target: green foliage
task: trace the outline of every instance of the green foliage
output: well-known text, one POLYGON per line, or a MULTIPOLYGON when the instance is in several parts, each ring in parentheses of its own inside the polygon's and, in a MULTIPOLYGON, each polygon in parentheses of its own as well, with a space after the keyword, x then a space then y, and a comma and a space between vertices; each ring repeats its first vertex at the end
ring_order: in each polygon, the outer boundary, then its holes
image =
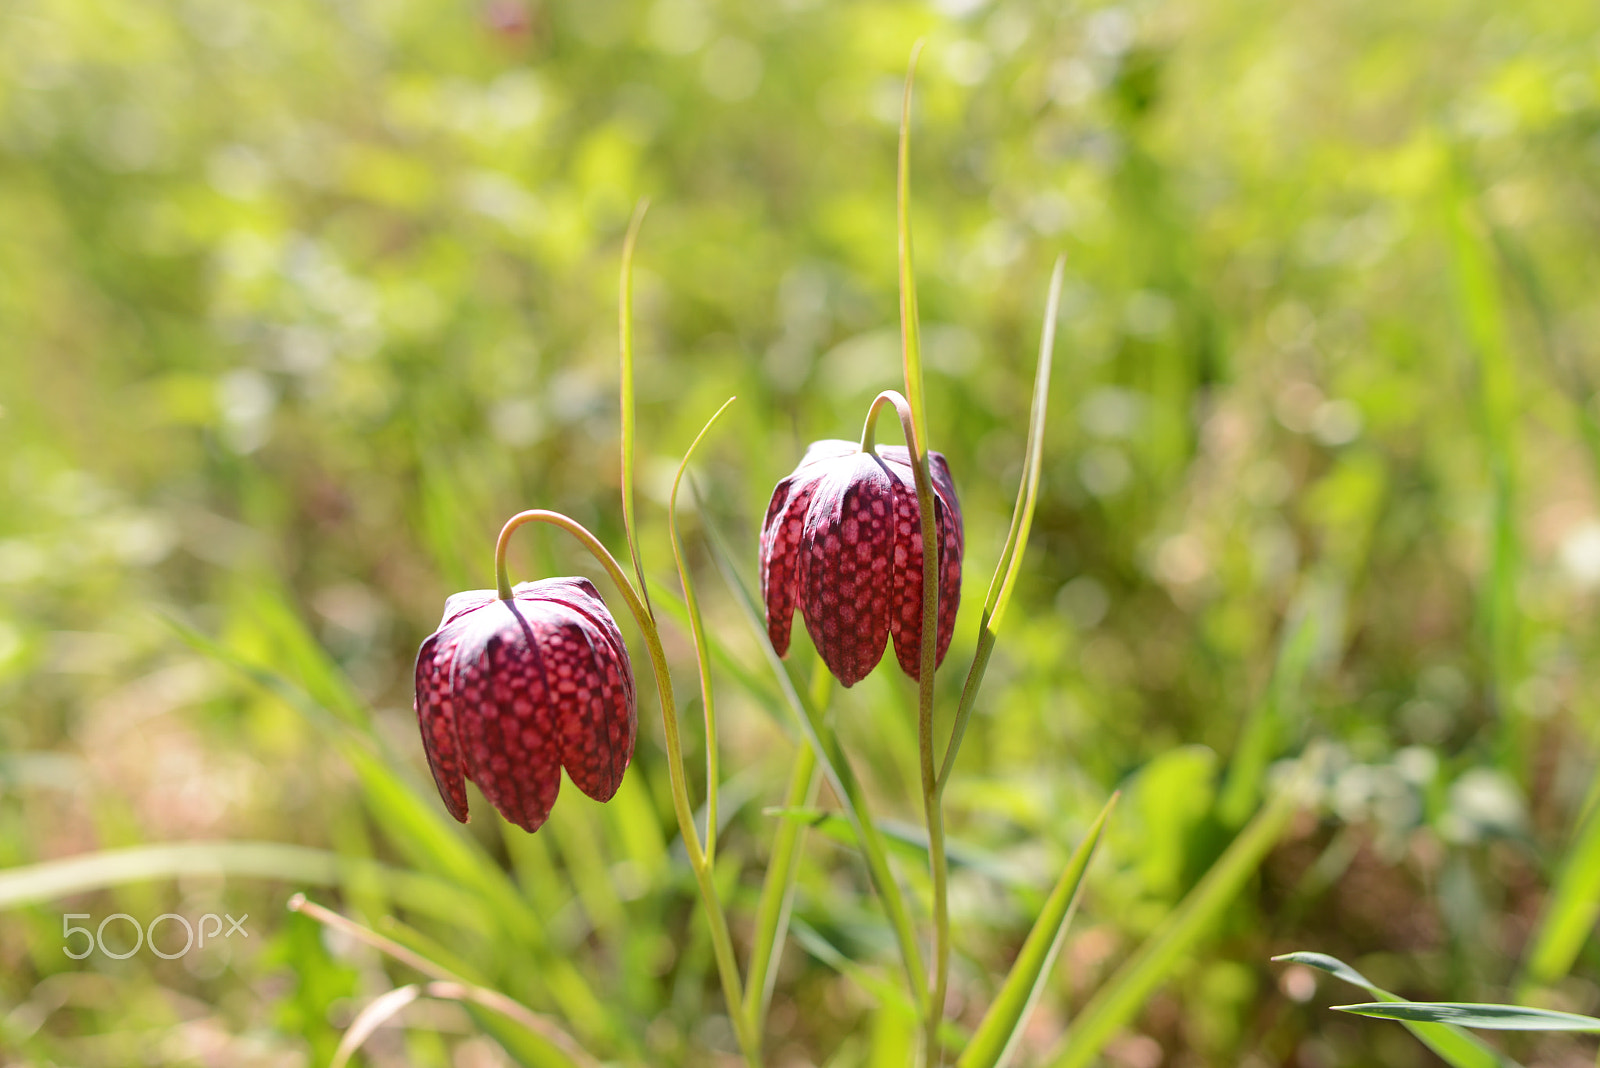
MULTIPOLYGON (((561 508, 640 572, 682 695, 699 658, 716 686, 713 728, 683 709, 690 797, 716 785, 714 875, 771 1064, 903 1065, 916 1049, 933 949, 913 689, 892 668, 820 701, 803 632, 787 666, 771 663, 751 595, 755 534, 772 488, 812 439, 854 436, 872 396, 901 384, 896 133, 911 42, 926 37, 912 110, 905 225, 915 236, 919 421, 954 469, 967 525, 966 597, 935 697, 944 796, 952 941, 945 1051, 1010 1049, 1013 1063, 1425 1063, 1399 1028, 1356 1025, 1261 962, 1290 945, 1326 946, 1396 992, 1596 1013, 1597 738, 1600 443, 1595 397, 1600 15, 1571 1, 1306 5, 667 0, 15 1, 0 16, 0 967, 0 1060, 24 1063, 327 1063, 359 1008, 418 976, 283 909, 293 889, 317 888, 362 924, 554 1019, 611 1064, 707 1064, 735 1049, 678 821, 641 645, 641 745, 620 794, 602 807, 569 788, 539 836, 508 835, 479 797, 465 829, 437 805, 414 731, 411 661, 449 592, 493 585, 493 532, 520 508, 561 508), (253 940, 178 960, 62 956, 60 915, 250 913, 253 940), (1034 927, 1110 795, 1123 792, 1059 945, 1034 927), (730 393, 741 397, 695 451, 694 497, 678 516, 692 611, 668 567, 668 503, 683 448, 730 393), (631 375, 618 379, 618 266, 636 204, 652 202, 632 260, 631 375)), ((362 1046, 371 1064, 494 1062, 488 1019, 430 998, 362 1046)), ((1490 1048, 1431 1017, 1410 1021, 1451 1064, 1570 1061, 1579 1037, 1505 1033, 1490 1048)), ((510 551, 519 576, 599 572, 565 539, 529 528, 510 551)))

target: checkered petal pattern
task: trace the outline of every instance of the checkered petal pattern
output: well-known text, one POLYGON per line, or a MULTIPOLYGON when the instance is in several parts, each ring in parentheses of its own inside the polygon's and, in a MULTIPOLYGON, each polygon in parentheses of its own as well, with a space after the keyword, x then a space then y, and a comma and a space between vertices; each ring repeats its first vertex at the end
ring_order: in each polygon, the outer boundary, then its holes
MULTIPOLYGON (((854 441, 826 440, 812 444, 796 470, 776 486, 763 525, 760 544, 760 571, 769 637, 780 656, 788 652, 794 610, 799 607, 811 637, 828 669, 848 688, 862 679, 878 664, 891 637, 902 669, 915 680, 920 676, 923 547, 913 468, 905 447, 880 447, 875 454, 863 453, 854 441)), ((962 516, 947 462, 942 454, 930 453, 939 548, 939 609, 935 651, 938 664, 948 650, 959 600, 963 543, 962 516)))
POLYGON ((464 780, 471 779, 506 818, 531 833, 545 822, 556 799, 563 766, 578 789, 601 802, 615 795, 631 758, 637 733, 636 690, 627 651, 614 621, 595 587, 586 579, 561 578, 517 585, 512 600, 501 600, 493 590, 471 591, 449 597, 440 628, 421 645, 416 667, 416 709, 424 747, 435 782, 450 814, 463 823, 469 816, 464 780))

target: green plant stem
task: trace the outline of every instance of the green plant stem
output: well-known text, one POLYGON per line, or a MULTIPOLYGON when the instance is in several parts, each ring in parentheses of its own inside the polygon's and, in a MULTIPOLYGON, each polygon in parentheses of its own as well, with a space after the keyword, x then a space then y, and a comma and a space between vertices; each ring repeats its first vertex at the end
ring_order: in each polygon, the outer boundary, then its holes
POLYGON ((688 569, 678 531, 676 503, 679 489, 690 459, 695 450, 717 420, 736 398, 730 397, 710 418, 688 448, 677 470, 669 498, 668 518, 669 538, 684 594, 685 605, 695 649, 700 679, 705 731, 707 780, 706 791, 707 824, 705 850, 708 865, 714 865, 718 825, 719 753, 709 647, 694 585, 688 569))
POLYGON ((550 510, 536 509, 518 513, 505 523, 497 544, 496 563, 502 598, 509 593, 504 560, 506 542, 516 529, 529 522, 551 523, 573 535, 608 572, 640 627, 651 662, 661 702, 673 806, 688 858, 695 876, 710 927, 713 948, 727 1006, 747 1063, 755 1068, 761 1064, 760 1045, 743 1010, 742 985, 728 927, 711 868, 699 840, 687 788, 677 712, 666 657, 654 618, 616 560, 591 532, 571 518, 550 510))
POLYGON ((814 710, 809 697, 801 694, 768 638, 765 623, 754 598, 733 564, 727 541, 713 525, 707 528, 718 565, 779 687, 780 695, 793 711, 797 725, 816 758, 819 767, 842 804, 856 836, 872 885, 879 895, 899 949, 911 994, 919 1010, 925 1007, 928 995, 922 959, 909 913, 889 863, 883 837, 873 820, 865 793, 833 731, 814 710))
MULTIPOLYGON (((794 891, 796 870, 806 828, 799 822, 783 819, 778 825, 756 913, 753 947, 745 993, 745 1006, 753 1029, 759 1036, 763 1030, 777 968, 785 941, 794 891)), ((815 755, 810 746, 803 743, 797 747, 784 800, 785 808, 814 805, 821 779, 815 755)), ((832 676, 818 658, 810 695, 812 705, 820 711, 826 710, 831 692, 832 676)))
POLYGON ((941 1058, 938 1037, 948 983, 949 939, 946 866, 944 853, 942 799, 935 770, 933 730, 933 688, 937 639, 939 555, 928 456, 926 413, 920 346, 920 327, 909 210, 910 116, 915 70, 924 43, 919 39, 912 48, 904 87, 897 157, 897 241, 902 348, 906 399, 899 405, 914 472, 921 515, 924 567, 923 617, 920 648, 918 735, 922 794, 930 844, 930 864, 933 883, 934 971, 926 1014, 924 1049, 926 1064, 937 1064, 941 1058))
POLYGON ((883 408, 891 405, 898 414, 907 443, 919 505, 922 549, 923 604, 919 672, 919 763, 924 814, 929 836, 930 871, 933 891, 934 963, 925 1026, 927 1064, 936 1063, 940 1057, 937 1037, 947 990, 949 958, 948 880, 941 792, 935 768, 933 710, 941 555, 926 442, 918 436, 913 409, 907 399, 894 390, 880 392, 869 409, 862 437, 864 447, 872 447, 877 419, 883 408))

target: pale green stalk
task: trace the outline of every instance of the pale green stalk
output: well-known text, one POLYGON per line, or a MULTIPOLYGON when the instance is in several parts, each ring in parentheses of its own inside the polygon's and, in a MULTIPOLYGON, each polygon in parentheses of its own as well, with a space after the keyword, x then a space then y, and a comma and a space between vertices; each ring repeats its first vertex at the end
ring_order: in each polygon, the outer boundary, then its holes
MULTIPOLYGON (((779 820, 757 909, 745 996, 745 1009, 757 1034, 762 1033, 789 922, 799 858, 804 839, 805 826, 793 820, 779 820)), ((796 751, 783 807, 814 805, 820 782, 815 755, 810 746, 801 744, 796 751)), ((826 711, 833 677, 819 659, 812 680, 811 703, 821 713, 826 711)))
POLYGON ((632 313, 633 261, 638 235, 648 208, 648 200, 641 200, 636 208, 625 237, 620 273, 619 296, 620 387, 621 491, 625 533, 638 583, 638 590, 648 612, 650 603, 637 540, 634 514, 635 432, 634 354, 632 313))
POLYGON ((686 563, 676 521, 676 501, 683 475, 695 450, 716 421, 736 398, 730 397, 710 418, 688 448, 675 475, 669 499, 668 520, 669 536, 682 587, 699 669, 704 717, 707 776, 706 794, 707 826, 705 849, 707 864, 714 864, 718 821, 719 752, 708 642, 692 578, 686 563))
POLYGON ((742 986, 724 910, 695 826, 693 810, 688 794, 676 707, 667 662, 657 626, 640 594, 635 590, 619 564, 594 535, 576 521, 560 513, 539 509, 520 512, 505 523, 496 545, 496 574, 502 598, 511 592, 506 569, 506 549, 512 532, 527 522, 547 522, 571 533, 608 572, 640 627, 652 665, 661 703, 668 758, 669 778, 675 814, 688 858, 696 879, 709 925, 716 961, 729 1013, 746 1060, 754 1068, 761 1063, 759 1040, 750 1030, 743 1006, 742 986))
POLYGON ((921 955, 905 901, 890 867, 882 835, 872 819, 863 789, 837 739, 806 696, 799 692, 771 643, 759 607, 734 566, 727 541, 713 525, 706 528, 717 563, 777 681, 782 699, 791 707, 799 727, 816 758, 821 771, 839 799, 856 834, 869 877, 882 902, 897 944, 914 1002, 922 1009, 928 996, 921 955))
MULTIPOLYGON (((909 213, 909 124, 915 68, 923 43, 920 39, 912 49, 903 95, 897 170, 897 230, 901 329, 906 398, 901 413, 915 478, 924 547, 922 635, 919 670, 919 763, 925 817, 928 828, 933 889, 934 969, 926 1012, 924 1050, 927 1064, 940 1061, 938 1038, 948 983, 949 943, 947 880, 942 805, 934 763, 933 694, 937 638, 939 555, 928 455, 925 401, 920 346, 920 330, 909 213)), ((870 427, 884 395, 875 400, 865 441, 870 441, 870 427)))

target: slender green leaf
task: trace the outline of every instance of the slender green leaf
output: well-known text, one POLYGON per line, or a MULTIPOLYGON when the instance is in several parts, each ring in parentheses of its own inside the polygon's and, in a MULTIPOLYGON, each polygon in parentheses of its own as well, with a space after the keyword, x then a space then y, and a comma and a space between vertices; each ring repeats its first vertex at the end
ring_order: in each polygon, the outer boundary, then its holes
POLYGON ((1024 465, 1010 528, 984 603, 984 615, 988 630, 997 631, 1010 599, 1028 540, 1037 499, 1055 341, 1066 257, 1058 255, 1051 275, 1032 396, 1024 465))
MULTIPOLYGON (((853 824, 841 813, 812 806, 783 806, 764 809, 764 814, 791 823, 815 829, 837 842, 854 847, 860 847, 853 824)), ((977 872, 1005 885, 1029 890, 1032 886, 1025 877, 994 854, 956 840, 946 840, 947 857, 952 866, 977 872)), ((895 820, 879 819, 876 824, 885 841, 895 853, 924 865, 928 862, 928 837, 925 828, 895 820)))
POLYGON ((612 1032, 608 1010, 568 958, 551 952, 544 924, 506 874, 475 841, 447 823, 431 793, 426 795, 377 751, 370 738, 328 712, 306 692, 277 673, 247 661, 205 635, 172 620, 172 624, 188 643, 279 697, 322 731, 355 772, 374 820, 410 863, 477 891, 489 917, 515 945, 525 947, 540 963, 529 975, 535 975, 575 1027, 588 1037, 612 1032))
POLYGON ((1058 257, 1052 272, 1031 403, 1025 461, 1009 531, 986 596, 974 658, 965 681, 938 777, 938 788, 942 794, 951 774, 997 638, 999 622, 1009 602, 1030 533, 1040 476, 1054 346, 1064 272, 1064 257, 1058 257))
POLYGON ((1504 306, 1492 252, 1464 163, 1458 160, 1445 194, 1457 309, 1472 353, 1478 388, 1479 419, 1486 447, 1491 490, 1489 571, 1481 584, 1478 620, 1490 669, 1489 696, 1498 715, 1500 755, 1512 758, 1521 748, 1519 723, 1511 713, 1509 694, 1518 670, 1519 618, 1516 587, 1521 550, 1516 521, 1516 437, 1519 405, 1516 366, 1504 320, 1504 306))
POLYGON ((1076 1019, 1063 1047, 1045 1061, 1057 1068, 1083 1068, 1093 1062, 1107 1041, 1128 1023, 1200 939, 1214 928, 1223 910, 1235 897, 1282 834, 1299 803, 1293 790, 1285 790, 1259 811, 1176 908, 1094 996, 1076 1019))
POLYGON ((870 816, 864 792, 835 736, 806 696, 802 696, 770 642, 754 600, 732 562, 731 554, 716 525, 706 522, 708 541, 726 582, 769 663, 780 690, 837 797, 841 799, 857 835, 859 847, 872 881, 894 930, 909 984, 920 1004, 927 998, 921 957, 905 902, 888 862, 883 840, 870 816))
POLYGON ((1600 1032, 1600 1019, 1576 1014, 1499 1004, 1432 1002, 1380 1002, 1331 1007, 1335 1010, 1372 1017, 1402 1021, 1442 1023, 1478 1029, 1497 1030, 1557 1032, 1600 1032))
POLYGON ((677 499, 683 476, 696 449, 718 419, 737 398, 730 397, 708 420, 685 452, 674 478, 669 498, 668 517, 669 537, 681 585, 695 651, 700 681, 705 730, 706 762, 706 837, 704 849, 707 862, 714 864, 718 829, 719 752, 709 648, 692 576, 685 559, 677 524, 677 499))
POLYGON ((1568 847, 1559 873, 1549 895, 1526 957, 1520 990, 1532 985, 1548 985, 1566 977, 1600 917, 1600 813, 1591 810, 1583 821, 1574 840, 1568 847))
POLYGON ((1262 783, 1269 765, 1287 742, 1283 728, 1302 691, 1316 652, 1320 645, 1327 614, 1320 594, 1321 584, 1308 574, 1302 590, 1284 622, 1266 694, 1249 711, 1233 753, 1217 805, 1217 816, 1230 829, 1241 826, 1259 800, 1262 783))
MULTIPOLYGON (((715 630, 705 632, 712 660, 717 668, 731 678, 786 732, 793 733, 793 725, 787 713, 784 700, 774 687, 746 665, 745 660, 731 650, 715 630)), ((650 586, 655 599, 653 603, 663 609, 663 614, 687 630, 689 626, 689 610, 679 594, 652 579, 650 586)))
POLYGON ((958 1068, 996 1068, 1007 1064, 1034 1005, 1043 991, 1075 911, 1085 873, 1119 796, 1113 794, 1071 857, 1034 924, 1000 990, 958 1062, 958 1068))
MULTIPOLYGON (((804 825, 794 821, 784 821, 779 827, 772 843, 770 858, 756 912, 745 995, 745 1010, 758 1032, 762 1029, 784 943, 793 901, 796 874, 803 841, 804 825)), ((801 746, 795 756, 785 797, 785 808, 808 806, 816 797, 820 779, 814 754, 810 746, 801 746)))
POLYGON ((620 401, 621 409, 621 492, 625 533, 633 563, 639 594, 648 611, 652 612, 638 544, 634 507, 635 463, 635 386, 632 305, 633 287, 633 261, 639 232, 648 208, 648 200, 641 200, 635 210, 625 237, 620 273, 619 292, 620 401))
POLYGON ((340 886, 355 878, 379 878, 400 904, 431 916, 481 929, 476 913, 479 899, 446 880, 361 859, 343 857, 331 852, 287 843, 225 840, 184 842, 106 850, 0 870, 0 911, 124 884, 199 875, 270 879, 296 884, 340 886))
MULTIPOLYGON (((886 1009, 914 1020, 917 1010, 904 990, 871 970, 852 960, 803 919, 795 918, 791 921, 795 940, 813 957, 852 981, 886 1009)), ((948 1050, 962 1050, 969 1041, 969 1036, 959 1024, 945 1019, 941 1024, 939 1034, 940 1044, 948 1050)))
POLYGON ((910 119, 914 76, 923 43, 920 39, 912 49, 904 87, 897 159, 897 249, 904 376, 906 398, 911 410, 916 442, 906 442, 913 455, 927 448, 925 397, 921 356, 919 315, 909 214, 910 195, 909 186, 910 119))
MULTIPOLYGON (((1475 1037, 1443 1023, 1403 1021, 1408 1029, 1422 1042, 1454 1068, 1521 1068, 1516 1063, 1475 1037)), ((1284 961, 1301 964, 1321 970, 1368 991, 1372 995, 1387 1003, 1403 1003, 1404 999, 1375 986, 1360 973, 1338 959, 1328 955, 1314 952, 1296 952, 1274 957, 1273 961, 1284 961)))
MULTIPOLYGON (((378 933, 337 912, 307 899, 304 894, 295 894, 286 906, 369 946, 435 980, 420 989, 423 996, 460 1001, 468 1005, 489 1009, 494 1015, 487 1018, 473 1011, 474 1017, 522 1063, 540 1068, 598 1068, 598 1064, 555 1020, 540 1015, 499 991, 471 982, 439 962, 378 933), (507 1029, 500 1019, 516 1024, 514 1029, 507 1029)), ((380 1022, 416 998, 391 991, 361 1013, 339 1047, 347 1058, 380 1022)))

